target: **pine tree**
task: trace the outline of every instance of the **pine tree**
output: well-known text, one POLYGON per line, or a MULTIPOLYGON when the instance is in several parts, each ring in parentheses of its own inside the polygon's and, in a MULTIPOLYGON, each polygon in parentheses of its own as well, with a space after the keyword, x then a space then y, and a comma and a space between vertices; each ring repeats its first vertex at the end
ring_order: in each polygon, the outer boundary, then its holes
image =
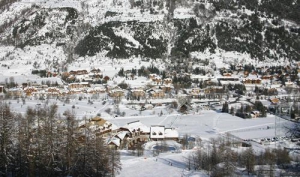
POLYGON ((13 148, 13 144, 14 128, 15 130, 14 123, 14 117, 12 113, 8 104, 1 102, 0 103, 0 172, 5 175, 7 171, 12 162, 13 158, 12 159, 13 148))
POLYGON ((228 103, 226 101, 223 105, 222 110, 222 112, 224 112, 228 113, 229 107, 228 108, 228 103))

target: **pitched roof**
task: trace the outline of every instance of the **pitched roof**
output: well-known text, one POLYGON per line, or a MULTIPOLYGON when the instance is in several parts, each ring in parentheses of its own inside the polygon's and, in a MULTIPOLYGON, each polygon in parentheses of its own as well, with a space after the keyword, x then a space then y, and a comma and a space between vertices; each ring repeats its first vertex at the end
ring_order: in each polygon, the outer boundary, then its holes
POLYGON ((118 147, 119 147, 121 142, 120 139, 119 139, 115 137, 111 137, 113 138, 109 138, 107 141, 107 144, 113 144, 117 146, 118 147))
POLYGON ((127 128, 130 132, 134 132, 134 131, 138 130, 142 132, 148 133, 150 132, 150 128, 147 126, 143 124, 138 120, 138 121, 131 122, 124 126, 123 128, 127 128))
POLYGON ((178 138, 179 136, 179 135, 178 131, 173 128, 165 128, 165 138, 178 138))

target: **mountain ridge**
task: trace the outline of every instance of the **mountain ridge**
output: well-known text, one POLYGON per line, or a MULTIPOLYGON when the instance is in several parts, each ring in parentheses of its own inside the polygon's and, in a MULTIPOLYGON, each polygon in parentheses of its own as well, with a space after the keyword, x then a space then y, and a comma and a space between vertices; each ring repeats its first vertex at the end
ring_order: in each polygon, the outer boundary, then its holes
POLYGON ((139 57, 156 59, 157 58, 182 57, 189 58, 193 52, 208 52, 213 54, 217 50, 232 51, 249 54, 252 59, 262 61, 270 59, 276 60, 283 58, 296 61, 300 60, 300 29, 297 18, 293 17, 298 13, 292 10, 300 5, 298 0, 284 2, 288 5, 278 8, 283 9, 293 7, 290 13, 278 15, 280 13, 273 9, 274 4, 281 3, 277 0, 270 1, 264 0, 249 2, 244 0, 236 1, 232 0, 216 1, 212 0, 204 1, 185 1, 135 0, 108 0, 100 1, 94 0, 87 3, 79 0, 49 1, 35 1, 23 0, 19 2, 14 2, 0 14, 2 18, 11 12, 13 7, 20 7, 15 14, 17 16, 21 14, 22 18, 11 18, 2 23, 0 29, 1 42, 3 46, 12 46, 21 48, 46 44, 63 48, 67 62, 73 62, 77 57, 94 56, 102 52, 106 57, 115 58, 139 57), (292 22, 281 18, 285 17, 296 21, 292 22))

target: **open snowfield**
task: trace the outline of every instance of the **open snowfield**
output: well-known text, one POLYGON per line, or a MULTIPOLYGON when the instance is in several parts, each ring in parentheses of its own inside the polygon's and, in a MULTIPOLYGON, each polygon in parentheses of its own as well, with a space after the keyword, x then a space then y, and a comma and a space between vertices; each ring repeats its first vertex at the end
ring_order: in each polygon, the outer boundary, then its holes
POLYGON ((185 159, 191 151, 182 151, 182 153, 163 153, 156 157, 152 157, 151 155, 145 155, 142 157, 133 157, 129 155, 125 152, 122 152, 122 160, 121 158, 122 166, 122 172, 117 176, 124 177, 154 177, 152 176, 160 177, 164 177, 168 176, 173 177, 208 177, 208 175, 202 172, 187 171, 185 167, 185 159))

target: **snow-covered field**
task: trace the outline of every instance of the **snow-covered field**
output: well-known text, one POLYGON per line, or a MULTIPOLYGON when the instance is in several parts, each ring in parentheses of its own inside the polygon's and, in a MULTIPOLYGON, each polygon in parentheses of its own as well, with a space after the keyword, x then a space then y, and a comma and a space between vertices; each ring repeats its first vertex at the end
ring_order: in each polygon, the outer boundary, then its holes
POLYGON ((154 177, 152 176, 161 177, 181 177, 185 176, 196 177, 207 177, 208 175, 202 172, 189 171, 185 169, 185 159, 191 151, 184 151, 181 153, 163 153, 156 157, 148 156, 146 155, 142 157, 133 157, 126 154, 126 152, 122 154, 122 160, 121 158, 122 166, 122 172, 117 176, 124 177, 154 177))

